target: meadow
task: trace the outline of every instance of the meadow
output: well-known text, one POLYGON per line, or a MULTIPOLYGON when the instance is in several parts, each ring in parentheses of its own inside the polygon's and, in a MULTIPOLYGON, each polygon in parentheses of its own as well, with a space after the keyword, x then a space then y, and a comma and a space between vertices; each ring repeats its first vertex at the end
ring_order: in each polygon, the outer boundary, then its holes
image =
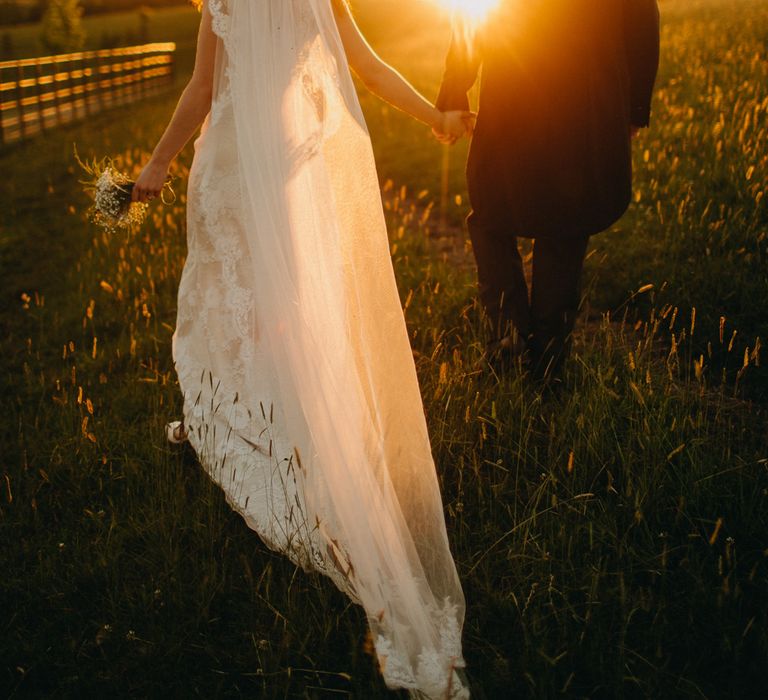
MULTIPOLYGON (((443 493, 449 533, 468 603, 464 650, 475 698, 763 698, 768 641, 768 379, 760 349, 768 330, 768 7, 759 0, 669 0, 661 3, 664 48, 651 128, 636 141, 636 200, 623 220, 591 243, 584 290, 584 308, 563 392, 545 392, 520 371, 501 377, 476 369, 483 348, 471 256, 461 224, 468 207, 462 173, 466 144, 446 154, 422 128, 369 95, 361 95, 376 150, 398 281, 411 336, 443 493), (441 204, 442 167, 448 161, 448 201, 441 204)), ((325 580, 305 574, 262 546, 203 473, 190 449, 167 446, 162 426, 181 411, 171 352, 178 280, 185 256, 185 182, 193 151, 187 147, 174 170, 181 196, 174 206, 156 205, 146 226, 133 235, 107 235, 89 224, 71 144, 85 156, 114 155, 129 172, 138 170, 174 106, 174 94, 50 133, 0 153, 0 315, 2 476, 0 480, 0 697, 142 697, 387 698, 365 640, 364 616, 325 580)), ((373 45, 430 96, 436 92, 449 27, 423 4, 359 1, 353 5, 373 45)), ((189 69, 195 13, 174 9, 153 14, 153 37, 183 41, 180 75, 189 69)))
MULTIPOLYGON (((193 57, 196 33, 199 18, 191 8, 174 7, 157 10, 143 6, 140 10, 117 12, 103 15, 87 16, 81 20, 86 34, 83 50, 91 50, 159 41, 176 41, 183 65, 188 66, 193 57)), ((0 31, 0 60, 34 57, 47 54, 41 38, 41 27, 37 24, 24 24, 13 27, 3 27, 0 31)))

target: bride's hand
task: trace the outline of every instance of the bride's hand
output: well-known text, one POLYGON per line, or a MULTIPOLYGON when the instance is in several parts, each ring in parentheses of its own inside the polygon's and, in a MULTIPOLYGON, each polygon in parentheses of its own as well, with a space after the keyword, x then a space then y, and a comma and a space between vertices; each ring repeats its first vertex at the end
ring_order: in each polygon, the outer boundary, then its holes
POLYGON ((450 111, 442 113, 442 120, 440 128, 433 129, 433 134, 438 141, 444 144, 453 145, 461 138, 465 136, 471 136, 473 132, 476 119, 476 114, 468 111, 450 111))
POLYGON ((137 202, 145 202, 153 199, 160 195, 167 180, 169 165, 150 160, 141 172, 134 185, 132 192, 132 201, 137 202))

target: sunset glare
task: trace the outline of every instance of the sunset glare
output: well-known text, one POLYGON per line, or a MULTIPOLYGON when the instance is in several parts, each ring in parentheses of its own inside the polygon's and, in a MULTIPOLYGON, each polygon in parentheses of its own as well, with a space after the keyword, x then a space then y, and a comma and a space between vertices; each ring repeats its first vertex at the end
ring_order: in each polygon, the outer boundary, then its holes
POLYGON ((447 9, 454 12, 476 24, 482 22, 495 7, 499 4, 500 0, 433 0, 438 4, 447 9))

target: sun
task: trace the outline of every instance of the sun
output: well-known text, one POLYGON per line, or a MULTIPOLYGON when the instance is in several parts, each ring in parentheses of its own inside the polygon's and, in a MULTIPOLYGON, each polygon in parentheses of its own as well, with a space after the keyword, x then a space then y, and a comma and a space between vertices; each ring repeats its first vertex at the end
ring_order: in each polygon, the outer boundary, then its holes
POLYGON ((487 18, 491 11, 495 9, 499 4, 501 0, 432 0, 437 4, 450 11, 451 11, 475 24, 480 24, 487 18))

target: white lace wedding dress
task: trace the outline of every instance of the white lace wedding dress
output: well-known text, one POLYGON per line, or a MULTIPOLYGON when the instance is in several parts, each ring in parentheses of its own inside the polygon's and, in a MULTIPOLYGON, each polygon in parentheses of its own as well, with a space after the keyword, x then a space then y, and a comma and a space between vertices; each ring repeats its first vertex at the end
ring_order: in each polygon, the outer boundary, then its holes
POLYGON ((214 103, 196 147, 188 194, 188 256, 181 280, 174 357, 184 399, 184 422, 200 461, 250 527, 270 546, 306 569, 321 571, 365 610, 386 684, 432 698, 469 698, 455 670, 464 666, 460 644, 465 604, 446 535, 443 511, 408 337, 395 283, 370 142, 328 0, 207 0, 218 45, 214 103))

